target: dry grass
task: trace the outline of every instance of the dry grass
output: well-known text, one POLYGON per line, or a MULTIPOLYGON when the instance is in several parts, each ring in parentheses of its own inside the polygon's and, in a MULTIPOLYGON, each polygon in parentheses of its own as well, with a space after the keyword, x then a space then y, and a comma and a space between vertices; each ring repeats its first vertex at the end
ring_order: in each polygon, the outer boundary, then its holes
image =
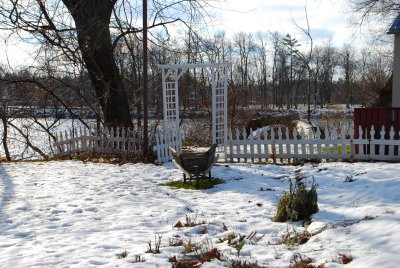
POLYGON ((148 241, 148 250, 147 248, 146 253, 160 254, 161 253, 160 250, 162 235, 155 235, 154 238, 154 249, 152 246, 152 240, 148 241))
POLYGON ((118 259, 125 258, 128 256, 128 252, 126 250, 121 253, 117 253, 116 256, 118 259))
POLYGON ((188 227, 194 227, 199 225, 206 224, 206 222, 204 221, 197 221, 197 216, 193 217, 190 217, 192 216, 186 214, 185 217, 185 222, 183 223, 180 221, 177 222, 177 223, 173 226, 177 228, 188 227))
POLYGON ((257 263, 257 261, 251 262, 253 261, 240 259, 234 259, 236 260, 232 260, 228 261, 228 267, 231 268, 260 268, 260 267, 257 263))
POLYGON ((343 254, 338 254, 339 256, 339 260, 340 260, 342 264, 350 264, 348 263, 352 262, 353 258, 350 256, 343 254))
POLYGON ((314 235, 307 231, 302 231, 304 232, 288 232, 283 235, 281 243, 289 246, 300 245, 307 243, 309 239, 314 235))
POLYGON ((212 249, 204 252, 198 255, 197 258, 189 260, 178 260, 175 255, 168 260, 172 263, 172 268, 188 268, 201 267, 202 263, 209 262, 215 259, 221 260, 221 253, 215 248, 212 249))
POLYGON ((312 264, 314 261, 314 260, 305 256, 303 256, 297 253, 298 254, 294 254, 293 259, 291 262, 290 267, 291 268, 323 268, 326 266, 323 264, 316 265, 312 264))

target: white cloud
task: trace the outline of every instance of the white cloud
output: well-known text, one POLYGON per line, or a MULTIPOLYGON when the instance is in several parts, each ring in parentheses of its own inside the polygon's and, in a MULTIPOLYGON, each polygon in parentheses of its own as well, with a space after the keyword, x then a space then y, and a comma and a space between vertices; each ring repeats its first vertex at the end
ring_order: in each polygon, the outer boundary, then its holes
POLYGON ((259 31, 266 32, 272 32, 277 31, 284 34, 289 33, 294 36, 299 40, 303 39, 300 29, 294 25, 295 23, 301 27, 306 28, 306 8, 311 32, 316 43, 322 43, 331 39, 334 45, 340 46, 350 40, 355 41, 354 30, 349 26, 348 21, 349 15, 346 11, 345 0, 332 1, 334 0, 311 0, 307 1, 293 0, 275 0, 270 0, 266 1, 260 0, 225 0, 221 5, 219 24, 214 28, 218 30, 225 30, 229 35, 240 31, 249 32, 255 32, 259 31))

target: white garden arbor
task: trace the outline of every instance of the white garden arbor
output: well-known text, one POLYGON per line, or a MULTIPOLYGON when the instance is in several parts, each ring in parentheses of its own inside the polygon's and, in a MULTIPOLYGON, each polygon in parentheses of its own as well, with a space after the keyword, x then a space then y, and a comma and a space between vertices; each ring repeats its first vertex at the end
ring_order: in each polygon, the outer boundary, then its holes
MULTIPOLYGON (((223 149, 227 136, 227 114, 228 94, 227 90, 228 74, 228 70, 232 63, 224 63, 209 63, 187 64, 174 64, 158 65, 162 70, 163 109, 164 117, 163 125, 164 133, 175 133, 174 139, 181 144, 181 134, 179 128, 179 90, 178 85, 179 79, 187 70, 201 68, 209 78, 211 86, 212 110, 212 142, 217 144, 220 151, 223 149)), ((181 151, 181 146, 175 146, 178 151, 181 151)))

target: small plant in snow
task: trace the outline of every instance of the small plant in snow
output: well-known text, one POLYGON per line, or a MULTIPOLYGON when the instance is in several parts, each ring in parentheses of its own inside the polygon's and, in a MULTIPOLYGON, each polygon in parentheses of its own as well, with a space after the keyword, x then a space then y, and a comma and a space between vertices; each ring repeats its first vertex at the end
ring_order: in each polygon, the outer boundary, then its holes
POLYGON ((253 261, 240 259, 232 259, 227 261, 228 263, 228 267, 231 268, 257 268, 261 267, 257 264, 257 261, 253 261))
POLYGON ((289 179, 290 187, 288 192, 286 192, 280 197, 276 214, 272 219, 272 221, 279 222, 293 221, 304 220, 308 220, 312 214, 317 212, 318 208, 317 199, 318 199, 316 189, 318 188, 313 177, 313 181, 310 189, 307 189, 306 184, 302 182, 297 182, 293 183, 291 179, 289 179))
POLYGON ((195 243, 192 242, 190 238, 188 241, 183 243, 183 252, 181 253, 186 254, 187 254, 198 251, 200 248, 200 246, 195 243))
POLYGON ((128 253, 125 249, 125 251, 121 253, 117 253, 116 255, 118 259, 125 258, 128 256, 128 253))
POLYGON ((305 256, 303 256, 298 253, 294 254, 293 258, 290 264, 290 268, 323 268, 325 267, 324 264, 317 265, 313 265, 314 260, 305 256))
POLYGON ((173 226, 177 228, 188 227, 193 227, 207 223, 204 221, 196 221, 197 219, 197 213, 194 217, 190 217, 192 216, 186 214, 185 217, 185 223, 183 223, 180 221, 177 222, 177 223, 173 226))
POLYGON ((183 244, 183 240, 178 237, 179 238, 170 238, 169 241, 169 246, 173 246, 175 247, 184 245, 183 244))
POLYGON ((147 248, 146 253, 160 254, 160 247, 161 243, 162 235, 155 235, 154 240, 154 247, 156 248, 152 248, 152 243, 151 239, 148 243, 148 250, 147 248))
POLYGON ((240 256, 240 253, 243 248, 245 244, 244 240, 243 242, 242 240, 239 244, 235 245, 235 248, 237 252, 237 256, 240 256))
POLYGON ((211 260, 216 259, 220 260, 221 256, 221 254, 218 250, 217 248, 214 248, 208 251, 202 252, 199 259, 202 262, 200 263, 208 262, 213 261, 211 260))
POLYGON ((346 264, 350 263, 353 259, 352 257, 345 254, 343 254, 339 253, 338 255, 339 259, 342 264, 346 264))
POLYGON ((190 253, 194 253, 196 254, 191 254, 189 259, 185 258, 180 260, 175 256, 171 257, 168 261, 172 262, 172 267, 178 268, 179 267, 199 267, 205 262, 209 262, 215 259, 221 260, 221 254, 218 249, 213 247, 211 240, 207 239, 201 243, 193 243, 190 239, 185 243, 183 245, 183 252, 185 255, 190 253))
POLYGON ((353 182, 356 180, 354 180, 352 175, 347 175, 344 181, 345 182, 353 182))
POLYGON ((289 232, 289 231, 284 234, 282 238, 282 244, 285 244, 289 246, 300 245, 304 244, 314 235, 307 231, 298 232, 295 230, 292 231, 294 232, 289 232))
POLYGON ((145 258, 140 255, 135 255, 135 259, 129 262, 133 263, 136 263, 145 262, 145 258))

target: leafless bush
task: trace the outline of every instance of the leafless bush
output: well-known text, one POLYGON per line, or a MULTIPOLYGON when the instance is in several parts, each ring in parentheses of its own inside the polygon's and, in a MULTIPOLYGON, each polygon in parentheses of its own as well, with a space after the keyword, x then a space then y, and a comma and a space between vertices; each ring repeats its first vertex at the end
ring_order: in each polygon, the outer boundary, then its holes
POLYGON ((156 248, 152 248, 152 240, 148 241, 148 250, 147 248, 146 253, 160 254, 161 253, 160 250, 162 235, 155 235, 154 238, 154 247, 156 248))

